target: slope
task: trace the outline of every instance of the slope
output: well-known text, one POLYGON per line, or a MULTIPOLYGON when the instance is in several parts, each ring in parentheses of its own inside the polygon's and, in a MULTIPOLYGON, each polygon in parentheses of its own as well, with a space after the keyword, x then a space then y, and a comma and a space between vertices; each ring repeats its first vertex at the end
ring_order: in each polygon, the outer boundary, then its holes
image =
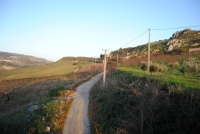
POLYGON ((44 65, 48 63, 52 63, 52 61, 49 61, 45 59, 37 57, 31 56, 20 54, 13 53, 3 52, 0 51, 0 70, 7 70, 23 67, 29 66, 44 65))

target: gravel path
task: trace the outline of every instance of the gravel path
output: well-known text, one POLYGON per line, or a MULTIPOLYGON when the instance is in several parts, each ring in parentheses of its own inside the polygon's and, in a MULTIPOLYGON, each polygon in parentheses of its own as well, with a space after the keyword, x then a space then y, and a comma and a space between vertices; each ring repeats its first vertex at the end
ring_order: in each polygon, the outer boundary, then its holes
POLYGON ((101 73, 97 75, 90 80, 81 85, 76 89, 76 93, 74 97, 74 100, 72 104, 66 120, 65 122, 63 134, 88 134, 90 133, 88 113, 89 94, 91 88, 98 80, 102 78, 103 73, 101 73))

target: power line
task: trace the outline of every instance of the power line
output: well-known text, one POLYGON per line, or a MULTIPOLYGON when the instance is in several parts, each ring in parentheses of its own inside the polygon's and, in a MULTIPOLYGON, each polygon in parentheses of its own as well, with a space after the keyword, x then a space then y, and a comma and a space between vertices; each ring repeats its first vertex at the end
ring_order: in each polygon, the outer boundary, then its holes
POLYGON ((125 44, 126 45, 121 46, 121 48, 129 44, 144 34, 149 30, 147 30, 132 40, 125 44))
MULTIPOLYGON (((176 29, 186 28, 199 27, 200 25, 196 25, 194 26, 181 27, 169 28, 155 29, 149 29, 152 30, 163 30, 176 29)), ((125 44, 126 45, 121 46, 121 48, 129 44, 144 34, 149 30, 147 30, 132 40, 125 44)))
POLYGON ((176 29, 186 28, 199 27, 200 25, 195 25, 197 26, 193 26, 181 27, 172 28, 168 28, 156 29, 150 29, 153 30, 163 30, 176 29))

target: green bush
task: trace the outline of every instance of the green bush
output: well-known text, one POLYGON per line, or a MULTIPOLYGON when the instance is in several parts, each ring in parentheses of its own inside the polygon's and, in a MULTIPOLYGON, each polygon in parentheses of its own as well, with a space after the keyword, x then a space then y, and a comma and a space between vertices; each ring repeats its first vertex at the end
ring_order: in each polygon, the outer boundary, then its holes
MULTIPOLYGON (((152 71, 156 72, 154 71, 163 72, 167 71, 167 69, 168 69, 166 65, 162 64, 154 63, 150 66, 152 66, 152 71)), ((150 70, 151 72, 151 67, 150 70)))
POLYGON ((150 67, 150 72, 152 73, 158 71, 158 69, 156 65, 151 64, 150 67))
POLYGON ((147 69, 147 63, 145 62, 141 62, 141 69, 144 71, 148 70, 147 69))
POLYGON ((168 65, 172 70, 177 69, 180 67, 179 61, 178 63, 177 61, 174 63, 169 63, 168 65))
POLYGON ((38 134, 43 134, 45 131, 45 125, 46 124, 42 123, 42 117, 38 117, 34 122, 36 126, 36 129, 38 134))
POLYGON ((66 90, 62 87, 58 87, 60 88, 51 89, 49 92, 49 96, 52 97, 58 97, 60 92, 64 90, 66 90))
MULTIPOLYGON (((168 70, 167 66, 163 64, 153 63, 151 61, 150 66, 150 71, 151 73, 156 72, 164 72, 168 70)), ((141 62, 141 69, 144 71, 148 70, 147 69, 147 62, 141 62)))
POLYGON ((71 65, 78 65, 78 62, 75 62, 71 65))
POLYGON ((196 58, 191 58, 187 60, 184 60, 182 65, 180 69, 180 72, 184 73, 183 74, 187 73, 195 75, 198 75, 200 71, 200 60, 199 60, 196 58))

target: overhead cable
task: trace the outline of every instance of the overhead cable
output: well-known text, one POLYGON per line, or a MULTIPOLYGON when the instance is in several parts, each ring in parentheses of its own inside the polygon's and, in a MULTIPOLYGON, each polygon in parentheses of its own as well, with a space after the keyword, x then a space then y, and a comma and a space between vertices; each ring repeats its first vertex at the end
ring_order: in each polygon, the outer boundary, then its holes
POLYGON ((198 27, 200 26, 200 25, 195 25, 197 26, 193 26, 181 27, 172 28, 168 28, 156 29, 150 29, 153 30, 162 30, 175 29, 187 28, 198 27))
MULTIPOLYGON (((152 30, 164 30, 175 29, 188 28, 196 27, 200 27, 200 25, 196 25, 194 26, 180 27, 169 28, 155 29, 149 29, 152 30)), ((122 46, 121 47, 121 48, 129 44, 134 41, 141 36, 147 32, 149 30, 147 30, 132 40, 122 46)))
POLYGON ((121 46, 121 48, 129 44, 144 34, 149 30, 147 30, 132 40, 125 44, 126 45, 121 46))

